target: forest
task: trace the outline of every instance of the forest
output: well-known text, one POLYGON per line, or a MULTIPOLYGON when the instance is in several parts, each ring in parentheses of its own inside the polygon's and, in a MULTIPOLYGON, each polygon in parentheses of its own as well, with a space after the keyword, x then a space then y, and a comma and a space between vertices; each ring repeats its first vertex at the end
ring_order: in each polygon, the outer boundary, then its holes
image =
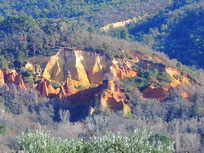
MULTIPOLYGON (((0 71, 13 70, 21 76, 27 89, 19 89, 13 82, 2 86, 0 81, 0 152, 17 152, 23 150, 29 152, 85 152, 168 152, 200 152, 204 151, 204 49, 204 2, 200 0, 79 0, 1 0, 0 5, 0 71), (46 57, 55 56, 61 48, 69 46, 96 55, 103 55, 107 60, 124 59, 133 60, 134 56, 129 53, 133 51, 141 56, 142 62, 134 65, 131 70, 137 72, 137 76, 122 79, 115 81, 115 87, 124 93, 125 99, 124 103, 130 107, 131 111, 125 116, 122 111, 115 111, 94 107, 94 115, 88 115, 83 110, 88 108, 81 106, 74 108, 63 108, 61 104, 66 103, 67 99, 53 98, 40 95, 36 87, 37 82, 34 77, 35 71, 23 69, 28 61, 34 57, 46 57), (186 89, 189 98, 183 98, 179 87, 170 89, 170 93, 165 94, 165 99, 143 98, 143 91, 147 88, 153 86, 160 89, 173 83, 175 78, 181 82, 185 80, 185 73, 187 79, 191 78, 196 83, 182 85, 182 89, 186 89), (132 22, 122 27, 116 28, 111 27, 109 31, 101 31, 100 28, 108 24, 127 20, 139 16, 146 16, 137 22, 132 22), (183 75, 172 76, 161 68, 175 67, 183 75), (160 63, 153 59, 145 58, 154 55, 165 61, 160 63)), ((49 81, 54 89, 61 88, 64 82, 49 81)), ((106 90, 103 84, 98 86, 90 83, 90 89, 97 90, 101 87, 101 90, 106 90)), ((75 89, 81 92, 90 90, 88 88, 79 84, 75 89)), ((96 96, 89 103, 98 103, 96 96)), ((103 81, 109 80, 113 77, 108 75, 103 81)))

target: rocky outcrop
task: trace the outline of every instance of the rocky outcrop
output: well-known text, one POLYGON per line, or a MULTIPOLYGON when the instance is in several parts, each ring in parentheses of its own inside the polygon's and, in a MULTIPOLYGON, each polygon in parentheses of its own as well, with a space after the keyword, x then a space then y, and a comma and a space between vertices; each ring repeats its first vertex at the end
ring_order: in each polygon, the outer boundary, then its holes
MULTIPOLYGON (((61 103, 64 109, 69 108, 75 108, 78 110, 79 107, 86 114, 90 113, 93 114, 99 107, 103 110, 108 109, 117 111, 122 110, 125 116, 126 115, 131 112, 130 107, 126 104, 127 94, 121 85, 119 88, 119 82, 116 86, 116 81, 137 76, 137 73, 140 73, 139 68, 146 70, 147 69, 151 70, 156 69, 160 72, 167 72, 172 79, 172 83, 168 83, 163 87, 158 87, 153 84, 142 91, 143 98, 152 98, 157 99, 160 101, 165 99, 168 94, 175 94, 173 89, 177 89, 176 93, 180 93, 183 99, 188 98, 188 94, 181 86, 184 84, 191 84, 197 82, 188 75, 180 70, 172 67, 166 67, 165 62, 163 59, 156 55, 152 55, 148 56, 139 52, 130 52, 132 58, 116 58, 110 59, 103 55, 85 51, 78 50, 74 48, 60 48, 59 52, 55 55, 51 56, 40 56, 31 58, 22 71, 31 70, 34 72, 35 87, 41 95, 51 98, 53 97, 61 99, 61 103)), ((0 87, 7 83, 14 83, 18 88, 27 90, 21 75, 15 72, 4 69, 2 72, 0 69, 0 87)))
POLYGON ((166 61, 157 55, 156 54, 152 54, 152 59, 157 62, 160 63, 165 64, 166 62, 166 61))
POLYGON ((135 61, 144 60, 148 59, 148 56, 144 54, 137 51, 131 51, 129 52, 132 57, 133 57, 135 61))
POLYGON ((16 82, 15 81, 15 77, 16 79, 17 74, 15 70, 9 72, 7 69, 5 69, 3 70, 4 74, 5 83, 9 83, 7 84, 12 83, 16 82))
POLYGON ((125 95, 121 92, 119 88, 115 86, 115 84, 114 80, 112 80, 106 81, 108 80, 104 81, 102 90, 97 95, 97 100, 98 100, 100 105, 101 105, 103 110, 107 108, 111 109, 112 110, 123 110, 123 114, 126 115, 131 111, 130 107, 126 104, 125 103, 125 95))
POLYGON ((72 81, 70 77, 68 77, 65 84, 63 85, 61 85, 59 94, 59 98, 62 99, 67 97, 76 93, 77 91, 73 85, 72 81))
MULTIPOLYGON (((164 99, 168 93, 170 88, 174 88, 180 85, 185 84, 193 83, 194 81, 192 78, 183 72, 175 68, 171 67, 166 67, 164 59, 161 58, 155 54, 153 54, 149 57, 143 53, 132 51, 129 52, 133 58, 132 59, 124 58, 122 59, 118 58, 110 59, 102 55, 90 52, 83 51, 72 48, 64 48, 60 48, 59 52, 56 55, 43 58, 42 56, 31 58, 26 66, 28 70, 28 68, 33 69, 33 65, 38 65, 38 69, 42 69, 41 74, 44 79, 41 83, 41 85, 44 81, 43 90, 39 88, 40 92, 49 97, 51 95, 56 94, 62 99, 74 94, 77 92, 76 88, 82 87, 82 89, 87 89, 92 86, 96 87, 102 84, 104 79, 108 76, 110 80, 111 79, 120 80, 125 78, 134 77, 138 74, 136 71, 131 68, 136 64, 141 68, 146 69, 156 69, 159 71, 165 71, 170 75, 172 79, 172 83, 162 87, 151 86, 142 91, 144 98, 156 98, 160 100, 164 99), (53 89, 49 83, 53 81, 59 84, 64 84, 58 89, 53 89), (156 63, 151 61, 152 58, 156 63)), ((36 80, 40 80, 40 78, 36 80)))
POLYGON ((157 99, 160 101, 165 99, 168 93, 169 89, 169 87, 156 87, 152 85, 146 88, 142 91, 143 95, 144 98, 148 98, 157 99))
MULTIPOLYGON (((176 68, 170 67, 163 67, 164 72, 165 71, 171 76, 172 82, 168 85, 164 87, 159 87, 152 85, 146 88, 142 91, 144 99, 145 98, 152 98, 160 100, 158 101, 164 100, 167 96, 167 95, 171 94, 173 95, 177 94, 181 96, 184 99, 188 98, 189 96, 187 92, 182 88, 182 85, 194 84, 196 81, 191 77, 185 73, 180 70, 176 68), (175 94, 174 88, 176 91, 176 93, 175 94)), ((143 65, 144 67, 144 64, 143 65)))
MULTIPOLYGON (((2 76, 1 79, 0 84, 4 82, 7 84, 11 84, 12 83, 16 85, 18 89, 20 89, 27 90, 27 89, 20 73, 19 75, 15 70, 9 71, 7 70, 9 69, 4 69, 2 72, 0 69, 0 75, 5 77, 2 79, 2 76)), ((3 83, 2 85, 4 85, 3 83)))
POLYGON ((137 72, 133 71, 131 68, 131 63, 130 65, 129 61, 125 60, 121 60, 117 59, 119 60, 113 60, 111 63, 110 68, 108 72, 111 74, 112 74, 113 78, 119 80, 126 78, 133 77, 135 77, 137 74, 137 72))
POLYGON ((18 86, 16 87, 22 89, 27 90, 27 89, 21 75, 19 74, 17 75, 16 75, 15 79, 14 84, 18 86))
POLYGON ((4 76, 4 74, 2 70, 0 68, 0 87, 5 85, 4 76))
POLYGON ((105 74, 110 74, 116 79, 121 79, 129 77, 134 77, 137 73, 132 70, 131 67, 131 62, 126 59, 109 59, 102 55, 89 52, 81 51, 82 50, 69 49, 63 48, 65 49, 60 49, 58 53, 56 55, 52 56, 49 57, 46 66, 44 62, 42 64, 35 59, 35 62, 32 64, 40 64, 41 68, 44 70, 42 74, 44 78, 48 80, 52 80, 56 81, 60 83, 66 81, 68 73, 71 75, 71 78, 73 86, 77 87, 79 86, 83 86, 87 88, 91 86, 92 85, 97 86, 101 84, 102 84, 105 74))
POLYGON ((171 76, 172 80, 171 86, 174 87, 176 87, 181 84, 192 84, 196 83, 196 80, 194 79, 184 72, 176 68, 171 67, 167 67, 166 66, 165 71, 171 76))
POLYGON ((48 97, 56 97, 59 93, 60 89, 58 88, 59 89, 54 89, 51 84, 49 80, 45 79, 42 79, 42 80, 38 82, 36 88, 40 93, 42 95, 48 97))

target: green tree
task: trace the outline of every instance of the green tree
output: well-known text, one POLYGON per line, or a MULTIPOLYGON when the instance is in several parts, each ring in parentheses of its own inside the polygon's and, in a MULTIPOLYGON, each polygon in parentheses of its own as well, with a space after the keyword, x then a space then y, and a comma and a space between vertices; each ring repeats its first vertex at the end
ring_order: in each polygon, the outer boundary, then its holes
POLYGON ((8 63, 7 62, 3 56, 0 56, 0 69, 2 69, 6 67, 8 67, 8 63))
POLYGON ((196 116, 200 114, 199 113, 201 112, 201 105, 197 99, 192 109, 192 116, 196 116))
POLYGON ((129 34, 127 29, 123 30, 122 30, 121 34, 121 38, 127 40, 129 39, 129 34))

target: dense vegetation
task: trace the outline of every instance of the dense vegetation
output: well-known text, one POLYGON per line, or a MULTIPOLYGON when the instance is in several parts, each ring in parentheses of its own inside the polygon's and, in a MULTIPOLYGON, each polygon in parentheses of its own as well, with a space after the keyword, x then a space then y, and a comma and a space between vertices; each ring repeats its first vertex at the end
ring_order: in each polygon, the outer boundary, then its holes
POLYGON ((153 47, 153 49, 164 52, 166 54, 171 58, 176 58, 184 64, 189 65, 194 65, 200 68, 204 67, 203 57, 204 59, 204 39, 203 35, 204 31, 203 27, 204 21, 203 17, 204 13, 203 2, 195 0, 196 1, 178 1, 173 2, 172 6, 166 9, 162 10, 157 14, 138 23, 133 23, 124 28, 117 30, 111 32, 111 35, 117 37, 124 39, 142 42, 142 43, 147 44, 153 47))
MULTIPOLYGON (((131 0, 126 1, 122 0, 123 1, 107 0, 96 0, 98 1, 92 0, 84 0, 80 1, 72 0, 74 1, 68 0, 58 0, 52 1, 48 0, 44 1, 36 0, 34 1, 30 0, 24 1, 18 0, 15 0, 11 1, 5 1, 1 2, 2 4, 0 11, 2 15, 0 16, 7 16, 16 13, 16 14, 21 11, 25 12, 27 15, 31 15, 35 18, 44 17, 53 18, 70 17, 74 17, 85 16, 89 17, 93 15, 98 12, 102 11, 105 9, 118 6, 120 7, 124 7, 124 5, 132 5, 141 1, 137 0, 135 0, 129 1, 131 0), (14 11, 11 10, 16 10, 14 11)), ((148 1, 146 0, 141 0, 144 1, 148 1)))
POLYGON ((163 7, 169 4, 161 0, 161 4, 154 0, 127 0, 117 1, 113 0, 93 1, 86 0, 82 1, 59 0, 55 1, 45 0, 47 1, 38 1, 40 0, 32 1, 28 0, 24 1, 16 0, 10 1, 1 1, 0 6, 0 47, 0 53, 8 60, 10 64, 9 66, 19 68, 23 65, 28 57, 41 54, 50 55, 56 51, 63 41, 70 41, 72 45, 87 49, 102 51, 104 54, 104 50, 108 54, 113 54, 110 56, 119 55, 115 51, 119 49, 119 53, 122 50, 120 46, 115 50, 111 50, 100 36, 96 37, 102 39, 100 46, 96 45, 96 41, 93 42, 94 37, 92 36, 100 27, 108 22, 113 22, 113 20, 118 20, 130 18, 136 14, 142 14, 146 9, 150 13, 154 12, 163 7), (82 32, 78 29, 87 30, 91 33, 84 33, 89 36, 84 41, 84 37, 76 37, 77 33, 80 36, 82 32), (152 4, 157 4, 156 8, 150 8, 152 4), (132 14, 126 13, 131 10, 132 14), (85 42, 89 43, 83 47, 85 42), (119 11, 122 16, 118 16, 119 11), (93 43, 89 44, 90 40, 93 43), (76 42, 82 42, 80 44, 76 42))
POLYGON ((147 87, 151 85, 154 85, 159 87, 160 86, 164 85, 166 83, 170 83, 172 82, 171 78, 169 74, 165 72, 160 72, 156 69, 151 70, 147 69, 148 70, 140 69, 138 74, 137 76, 133 78, 129 78, 128 81, 133 85, 139 89, 142 90, 147 87))
POLYGON ((36 19, 37 18, 75 18, 77 19, 82 18, 91 23, 95 25, 99 25, 110 20, 110 21, 115 19, 110 16, 108 16, 109 12, 110 14, 115 17, 118 12, 120 12, 127 17, 137 13, 146 12, 153 12, 159 8, 159 5, 163 7, 169 3, 163 0, 159 3, 154 0, 119 0, 121 1, 115 0, 83 0, 79 1, 75 0, 57 0, 53 1, 49 0, 42 1, 38 0, 33 1, 31 0, 27 0, 21 1, 22 0, 17 0, 7 1, 5 0, 1 1, 0 12, 1 20, 11 15, 18 15, 24 13, 36 19), (153 4, 158 4, 154 9, 149 7, 153 4), (126 13, 124 12, 131 9, 131 13, 126 13), (103 19, 108 18, 104 21, 100 20, 103 19), (101 22, 95 22, 95 20, 99 21, 101 22), (103 13, 106 16, 102 16, 103 13), (133 9, 136 7, 138 9, 133 9))
MULTIPOLYGON (((156 50, 164 52, 171 58, 176 58, 184 64, 191 65, 195 65, 202 68, 204 64, 202 59, 204 55, 203 50, 203 17, 203 2, 199 0, 195 0, 183 1, 177 0, 165 2, 161 0, 160 1, 148 0, 138 1, 140 0, 128 1, 127 0, 117 1, 106 0, 100 1, 36 1, 21 1, 16 0, 12 1, 2 1, 0 7, 0 37, 1 35, 0 43, 1 45, 0 52, 7 60, 11 61, 11 67, 15 66, 20 68, 29 56, 41 54, 48 55, 53 54, 62 41, 71 41, 72 45, 76 44, 76 41, 82 41, 85 37, 79 37, 75 38, 77 33, 80 34, 79 29, 87 30, 91 34, 85 33, 90 36, 85 39, 89 39, 80 44, 80 48, 83 44, 85 42, 93 41, 93 35, 99 32, 99 28, 106 23, 124 20, 136 16, 145 14, 149 17, 138 23, 133 23, 124 28, 118 30, 114 30, 110 32, 112 36, 128 40, 138 41, 144 44, 152 46, 156 50), (123 15, 117 16, 115 15, 118 13, 123 15), (152 8, 153 5, 157 7, 152 8)), ((111 50, 108 44, 102 44, 99 46, 93 46, 95 42, 85 46, 84 49, 100 50, 100 48, 108 53, 112 52, 112 56, 117 55, 116 50, 111 50)), ((121 47, 118 47, 121 53, 121 47)))
POLYGON ((44 133, 38 129, 35 133, 29 133, 22 136, 19 142, 19 145, 22 150, 31 153, 35 152, 42 153, 63 153, 67 152, 72 153, 100 153, 114 152, 115 153, 124 152, 129 153, 136 152, 140 153, 145 152, 152 152, 150 153, 159 152, 168 152, 166 153, 174 152, 174 145, 169 139, 164 136, 156 135, 151 135, 150 133, 136 129, 130 137, 124 137, 119 134, 106 133, 106 135, 101 138, 97 138, 95 137, 91 138, 86 142, 82 139, 77 139, 68 141, 68 140, 55 139, 51 138, 49 133, 44 133))
MULTIPOLYGON (((99 137, 103 136, 107 131, 112 132, 119 131, 124 136, 129 137, 135 128, 151 131, 155 134, 160 134, 159 139, 162 138, 161 141, 165 141, 169 138, 175 142, 176 149, 182 151, 188 151, 193 152, 201 149, 203 141, 204 120, 203 119, 204 115, 203 111, 203 87, 198 85, 196 86, 190 86, 187 88, 191 89, 192 98, 185 100, 183 100, 175 88, 174 94, 169 95, 166 100, 159 103, 158 101, 152 99, 146 100, 143 99, 141 94, 132 82, 124 82, 118 81, 117 85, 124 91, 126 98, 125 102, 131 107, 132 113, 125 117, 122 116, 122 112, 112 112, 109 110, 103 113, 97 108, 99 112, 91 116, 86 116, 81 111, 80 115, 76 116, 77 111, 78 112, 83 109, 77 107, 76 110, 64 110, 60 105, 61 101, 54 99, 48 99, 41 97, 36 97, 37 91, 32 88, 27 91, 17 90, 15 86, 9 85, 10 90, 8 92, 5 87, 0 88, 0 118, 1 144, 5 146, 0 146, 3 149, 8 144, 12 150, 16 148, 18 143, 15 136, 24 131, 25 133, 28 129, 35 130, 39 128, 51 131, 51 136, 56 138, 60 137, 64 139, 82 138, 86 142, 93 136, 99 137), (73 123, 69 121, 71 120, 79 121, 73 123)), ((32 143, 34 139, 39 137, 32 137, 36 134, 31 133, 27 135, 32 138, 30 143, 32 143)), ((58 139, 56 142, 52 139, 45 138, 51 143, 58 144, 58 139)), ((25 138, 23 146, 27 141, 25 138)), ((41 143, 40 139, 38 142, 41 143)))

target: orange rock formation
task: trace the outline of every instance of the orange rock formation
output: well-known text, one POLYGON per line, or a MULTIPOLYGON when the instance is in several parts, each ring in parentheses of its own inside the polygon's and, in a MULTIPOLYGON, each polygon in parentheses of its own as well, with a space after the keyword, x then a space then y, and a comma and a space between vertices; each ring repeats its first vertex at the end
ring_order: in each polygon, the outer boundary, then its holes
MULTIPOLYGON (((131 51, 130 53, 133 57, 133 59, 126 59, 128 58, 121 59, 119 58, 109 59, 102 55, 90 52, 67 48, 60 48, 59 52, 53 56, 48 56, 44 57, 42 56, 31 58, 25 67, 24 70, 32 69, 36 76, 39 75, 35 85, 40 94, 49 97, 57 97, 61 99, 67 99, 67 102, 72 103, 73 107, 81 105, 86 106, 90 106, 92 114, 94 110, 92 106, 100 105, 104 109, 108 108, 112 110, 122 110, 127 115, 131 110, 129 106, 125 102, 125 94, 115 84, 115 80, 119 80, 131 77, 135 77, 138 73, 131 68, 137 63, 144 69, 151 69, 155 68, 161 71, 166 71, 172 78, 172 83, 163 87, 158 87, 151 85, 142 91, 144 98, 155 98, 159 100, 165 99, 171 88, 177 87, 183 98, 187 98, 188 96, 184 89, 179 87, 183 84, 190 84, 196 81, 189 76, 176 68, 169 67, 165 67, 163 59, 154 54, 150 57, 139 52, 135 52, 131 51), (51 84, 52 81, 62 85, 56 89, 51 84), (159 63, 147 62, 149 58, 152 58, 159 63), (110 76, 109 81, 103 81, 107 74, 110 76), (93 104, 92 102, 95 97, 98 104, 93 104), (76 90, 80 85, 85 90, 76 90)), ((26 89, 25 85, 21 76, 14 71, 9 71, 5 68, 2 72, 0 69, 0 87, 6 83, 13 83, 22 89, 26 89)))
POLYGON ((17 75, 16 75, 15 79, 14 84, 16 84, 18 88, 22 89, 27 90, 27 89, 21 75, 19 74, 17 75))
POLYGON ((4 76, 4 74, 2 70, 0 68, 0 86, 1 86, 5 85, 4 76))
MULTIPOLYGON (((4 76, 4 78, 0 77, 1 79, 0 84, 4 82, 8 84, 11 84, 12 83, 16 85, 18 89, 22 89, 27 90, 27 89, 21 75, 17 73, 14 70, 9 72, 7 69, 4 69, 2 72, 0 69, 0 75, 3 76, 4 76)), ((2 85, 4 85, 3 83, 2 85)))
MULTIPOLYGON (((135 52, 131 51, 130 53, 133 57, 132 59, 124 58, 122 59, 118 58, 110 59, 102 55, 90 52, 87 52, 70 48, 60 48, 59 52, 53 56, 40 56, 31 58, 24 68, 24 70, 32 69, 36 77, 35 82, 35 86, 41 95, 51 98, 56 97, 63 99, 64 107, 75 107, 82 106, 87 109, 83 110, 92 114, 93 114, 97 106, 102 106, 103 111, 107 108, 114 110, 123 110, 124 115, 127 115, 131 110, 129 106, 125 102, 126 95, 115 83, 116 80, 120 80, 125 78, 134 77, 137 75, 137 70, 131 68, 136 64, 144 69, 157 69, 160 71, 165 71, 172 77, 172 83, 164 86, 166 87, 155 87, 153 84, 142 91, 143 97, 146 98, 154 98, 160 101, 166 98, 167 93, 171 93, 171 89, 176 88, 184 99, 188 97, 187 93, 181 86, 184 84, 191 84, 197 82, 182 71, 172 67, 166 67, 164 64, 165 60, 154 54, 150 57, 139 52, 135 52), (59 88, 55 89, 51 83, 62 84, 59 88), (156 63, 148 60, 148 59, 152 59, 156 60, 156 63), (77 87, 83 87, 82 90, 76 90, 77 87), (108 82, 106 77, 110 77, 108 82)), ((6 83, 13 83, 19 88, 27 90, 22 77, 22 76, 14 71, 9 71, 5 68, 2 72, 0 69, 0 86, 2 86, 6 83)))
POLYGON ((152 54, 152 58, 157 62, 160 63, 164 63, 162 64, 166 63, 164 59, 163 59, 157 55, 156 54, 152 54))
POLYGON ((68 77, 66 82, 63 86, 62 84, 60 88, 59 97, 60 99, 65 98, 76 93, 77 91, 74 87, 72 81, 70 77, 68 77))
POLYGON ((166 67, 166 71, 171 77, 173 81, 172 81, 171 85, 172 87, 176 87, 181 84, 193 84, 197 82, 191 77, 187 74, 180 70, 176 68, 170 67, 166 67))
POLYGON ((36 87, 36 88, 40 93, 40 94, 45 96, 48 97, 53 97, 58 95, 59 93, 59 89, 54 89, 51 84, 50 81, 49 81, 45 79, 41 79, 43 80, 39 81, 36 87))
POLYGON ((191 84, 195 83, 196 81, 188 75, 180 70, 179 70, 176 68, 170 67, 166 67, 165 70, 171 77, 172 79, 172 83, 165 87, 157 87, 153 85, 152 85, 148 87, 142 91, 144 99, 145 98, 154 98, 160 100, 160 101, 166 98, 166 95, 170 93, 173 94, 175 94, 169 89, 173 89, 176 88, 178 93, 176 94, 180 94, 183 99, 189 98, 188 97, 189 95, 187 93, 182 87, 182 85, 191 84))
POLYGON ((170 87, 158 87, 150 86, 148 87, 142 91, 144 99, 145 98, 154 98, 159 100, 160 101, 165 99, 166 97, 167 92, 168 94, 169 88, 170 87))
POLYGON ((110 80, 108 81, 104 81, 104 83, 103 85, 105 89, 100 92, 97 96, 100 103, 103 109, 110 108, 108 109, 115 110, 123 110, 124 115, 126 115, 131 111, 130 107, 126 104, 125 103, 125 99, 124 95, 120 90, 120 89, 115 86, 115 84, 114 80, 110 80))
POLYGON ((14 71, 9 72, 7 71, 9 70, 5 69, 3 70, 4 74, 5 83, 14 83, 15 81, 15 77, 16 79, 17 73, 14 71))
MULTIPOLYGON (((67 75, 68 71, 71 75, 71 78, 73 86, 83 86, 88 88, 92 85, 98 86, 98 85, 102 84, 104 77, 105 73, 107 73, 112 74, 115 79, 122 79, 128 77, 132 77, 136 76, 136 72, 135 72, 131 69, 131 65, 130 61, 123 59, 107 59, 105 56, 89 52, 82 51, 80 50, 61 48, 57 54, 53 56, 47 57, 45 58, 43 62, 37 60, 37 58, 29 60, 35 64, 40 64, 41 68, 44 70, 42 74, 45 79, 49 80, 53 80, 59 82, 65 82, 67 78, 67 75)), ((33 67, 30 65, 29 63, 29 67, 33 67)), ((38 58, 41 59, 41 57, 38 58)))
POLYGON ((142 59, 143 60, 148 59, 148 56, 139 52, 131 51, 130 50, 130 54, 134 57, 132 58, 138 59, 142 59))
MULTIPOLYGON (((130 53, 133 57, 133 59, 126 59, 128 58, 121 59, 119 58, 109 59, 102 55, 90 52, 83 51, 72 48, 60 48, 59 52, 53 56, 48 56, 44 58, 42 56, 31 58, 29 63, 26 66, 27 69, 38 69, 33 65, 38 65, 42 71, 41 75, 44 79, 38 82, 37 88, 42 95, 49 97, 56 96, 62 99, 66 99, 71 102, 75 105, 84 105, 87 103, 84 101, 90 101, 96 94, 99 102, 104 109, 109 108, 115 110, 123 110, 124 114, 130 113, 130 108, 124 102, 124 98, 122 93, 119 88, 115 87, 114 80, 118 80, 131 77, 134 77, 138 74, 131 68, 136 63, 144 69, 157 69, 160 71, 166 71, 170 75, 172 79, 172 83, 163 87, 157 87, 152 85, 142 91, 144 98, 155 98, 159 100, 165 99, 167 94, 169 93, 169 89, 172 88, 178 87, 183 84, 188 84, 193 82, 194 80, 190 77, 179 70, 175 68, 169 67, 164 67, 165 60, 154 54, 149 57, 146 55, 139 52, 130 51, 130 53), (65 82, 61 87, 55 90, 49 82, 54 81, 61 84, 65 82), (112 80, 106 83, 107 86, 104 88, 105 85, 103 81, 108 73, 112 80), (87 90, 77 91, 75 88, 80 86, 87 90), (148 59, 153 59, 157 61, 157 63, 152 62, 148 62, 148 59), (103 86, 103 90, 101 92, 101 85, 103 86), (91 86, 96 88, 91 89, 91 86)), ((182 97, 184 98, 188 97, 187 93, 179 87, 182 97)))

